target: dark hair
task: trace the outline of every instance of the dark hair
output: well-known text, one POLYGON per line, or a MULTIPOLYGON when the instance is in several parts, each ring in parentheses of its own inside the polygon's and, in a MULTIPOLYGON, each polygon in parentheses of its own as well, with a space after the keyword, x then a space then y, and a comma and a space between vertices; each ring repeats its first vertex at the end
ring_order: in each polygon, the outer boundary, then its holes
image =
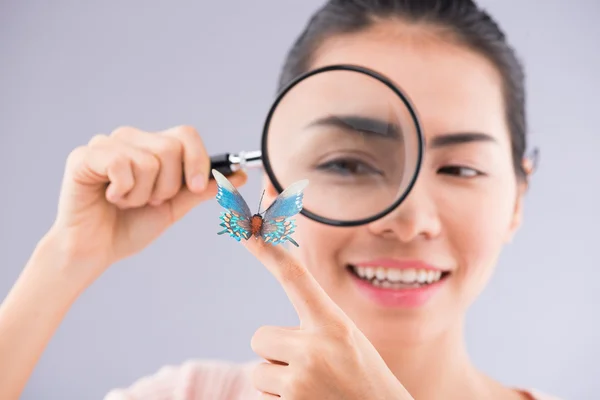
POLYGON ((527 175, 522 163, 526 148, 526 127, 524 70, 513 49, 507 42, 505 35, 489 14, 480 8, 471 0, 328 0, 312 17, 302 33, 296 40, 286 58, 279 82, 280 89, 310 68, 311 60, 320 43, 329 37, 339 34, 354 33, 368 28, 383 19, 398 19, 409 22, 424 23, 451 31, 456 40, 488 58, 497 68, 503 80, 503 92, 508 126, 510 131, 514 169, 519 178, 525 179, 527 175))

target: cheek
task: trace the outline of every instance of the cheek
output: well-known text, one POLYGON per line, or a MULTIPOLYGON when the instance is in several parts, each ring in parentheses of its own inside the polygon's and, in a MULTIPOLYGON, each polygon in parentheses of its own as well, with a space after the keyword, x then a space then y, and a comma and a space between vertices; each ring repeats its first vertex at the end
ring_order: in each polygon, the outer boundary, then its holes
POLYGON ((463 283, 468 282, 467 289, 461 284, 461 290, 470 297, 477 295, 489 280, 502 248, 513 217, 515 193, 510 185, 490 185, 480 190, 475 190, 467 195, 447 196, 443 205, 442 220, 451 250, 459 268, 458 280, 463 283))
POLYGON ((315 222, 303 216, 296 217, 297 229, 293 236, 298 243, 300 247, 294 249, 295 254, 311 272, 316 279, 320 282, 322 286, 327 286, 327 283, 336 279, 340 273, 346 273, 340 264, 340 254, 343 250, 345 245, 350 239, 352 229, 342 229, 315 222))

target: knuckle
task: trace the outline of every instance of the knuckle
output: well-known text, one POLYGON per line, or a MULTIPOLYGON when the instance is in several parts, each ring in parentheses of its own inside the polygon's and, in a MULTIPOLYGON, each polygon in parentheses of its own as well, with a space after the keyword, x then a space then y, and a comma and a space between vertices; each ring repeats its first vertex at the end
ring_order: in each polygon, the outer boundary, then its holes
POLYGON ((335 340, 342 340, 345 342, 350 342, 354 340, 353 329, 349 326, 343 322, 339 321, 335 321, 330 323, 329 327, 330 333, 335 340))
POLYGON ((174 129, 172 136, 179 138, 182 144, 186 148, 188 156, 197 159, 201 159, 205 157, 206 151, 201 137, 197 130, 190 126, 184 125, 178 127, 174 129))
POLYGON ((356 347, 356 339, 353 331, 350 327, 345 324, 341 322, 333 322, 328 328, 327 336, 329 345, 332 347, 342 348, 347 349, 356 347))
POLYGON ((132 135, 138 131, 136 128, 129 126, 121 126, 119 127, 118 127, 112 131, 110 136, 118 138, 127 137, 131 136, 132 135))
POLYGON ((157 152, 157 156, 165 158, 176 157, 180 157, 182 150, 182 145, 180 141, 175 138, 162 136, 160 145, 158 147, 157 152))
POLYGON ((104 134, 96 134, 89 140, 88 145, 89 146, 96 146, 104 143, 108 140, 108 136, 104 134))
POLYGON ((117 164, 123 165, 129 162, 130 158, 124 153, 115 149, 113 149, 110 153, 111 162, 117 164))
POLYGON ((117 151, 112 151, 111 154, 109 163, 109 167, 115 169, 119 169, 126 168, 129 166, 130 160, 126 155, 117 151))
POLYGON ((199 139, 200 135, 198 131, 192 126, 188 125, 179 125, 181 126, 177 126, 174 130, 175 135, 181 137, 195 139, 199 139))
POLYGON ((160 168, 160 163, 158 159, 154 156, 152 155, 145 155, 139 160, 138 164, 140 168, 143 172, 154 173, 158 172, 160 168))
POLYGON ((297 263, 284 260, 280 260, 282 266, 281 271, 281 277, 284 281, 289 282, 293 282, 298 280, 304 277, 307 272, 304 267, 297 263))
POLYGON ((261 348, 265 338, 267 334, 268 328, 265 326, 261 326, 256 330, 251 339, 251 348, 255 351, 261 348))
POLYGON ((89 148, 86 146, 79 146, 75 148, 69 153, 66 163, 68 167, 74 167, 78 165, 86 158, 89 151, 89 148))

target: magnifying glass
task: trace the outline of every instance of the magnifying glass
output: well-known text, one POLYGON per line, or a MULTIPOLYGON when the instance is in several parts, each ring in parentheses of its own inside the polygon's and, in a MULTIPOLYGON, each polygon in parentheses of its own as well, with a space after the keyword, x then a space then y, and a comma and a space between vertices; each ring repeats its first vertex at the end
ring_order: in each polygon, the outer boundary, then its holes
POLYGON ((315 221, 334 226, 355 226, 369 223, 385 216, 402 203, 414 186, 422 164, 424 140, 421 126, 415 110, 407 96, 389 79, 378 72, 356 65, 331 65, 310 71, 296 78, 279 93, 268 114, 264 125, 260 151, 242 152, 235 154, 222 154, 211 157, 211 166, 227 176, 241 169, 262 167, 279 193, 292 183, 307 178, 310 183, 304 192, 302 214, 315 221))

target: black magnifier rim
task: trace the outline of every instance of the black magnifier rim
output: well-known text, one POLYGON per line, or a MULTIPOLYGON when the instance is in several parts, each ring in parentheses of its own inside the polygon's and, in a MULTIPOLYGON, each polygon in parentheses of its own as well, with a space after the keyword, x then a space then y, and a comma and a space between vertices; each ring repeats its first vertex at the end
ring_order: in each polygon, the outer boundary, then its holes
POLYGON ((336 220, 323 217, 303 208, 300 213, 310 219, 328 225, 342 227, 349 227, 367 224, 377 220, 387 215, 399 206, 405 199, 412 190, 421 171, 424 149, 424 138, 421 125, 413 104, 403 92, 387 77, 375 71, 365 67, 349 64, 337 64, 326 66, 311 70, 298 76, 284 87, 277 96, 270 109, 263 127, 261 143, 262 159, 264 169, 272 183, 280 194, 284 189, 276 177, 273 171, 268 154, 267 143, 269 127, 274 113, 282 99, 292 88, 305 79, 317 74, 324 72, 339 70, 352 71, 364 74, 380 81, 395 93, 403 102, 408 109, 417 132, 419 147, 418 145, 417 165, 413 176, 405 192, 392 204, 387 208, 380 212, 370 217, 357 220, 336 220))

